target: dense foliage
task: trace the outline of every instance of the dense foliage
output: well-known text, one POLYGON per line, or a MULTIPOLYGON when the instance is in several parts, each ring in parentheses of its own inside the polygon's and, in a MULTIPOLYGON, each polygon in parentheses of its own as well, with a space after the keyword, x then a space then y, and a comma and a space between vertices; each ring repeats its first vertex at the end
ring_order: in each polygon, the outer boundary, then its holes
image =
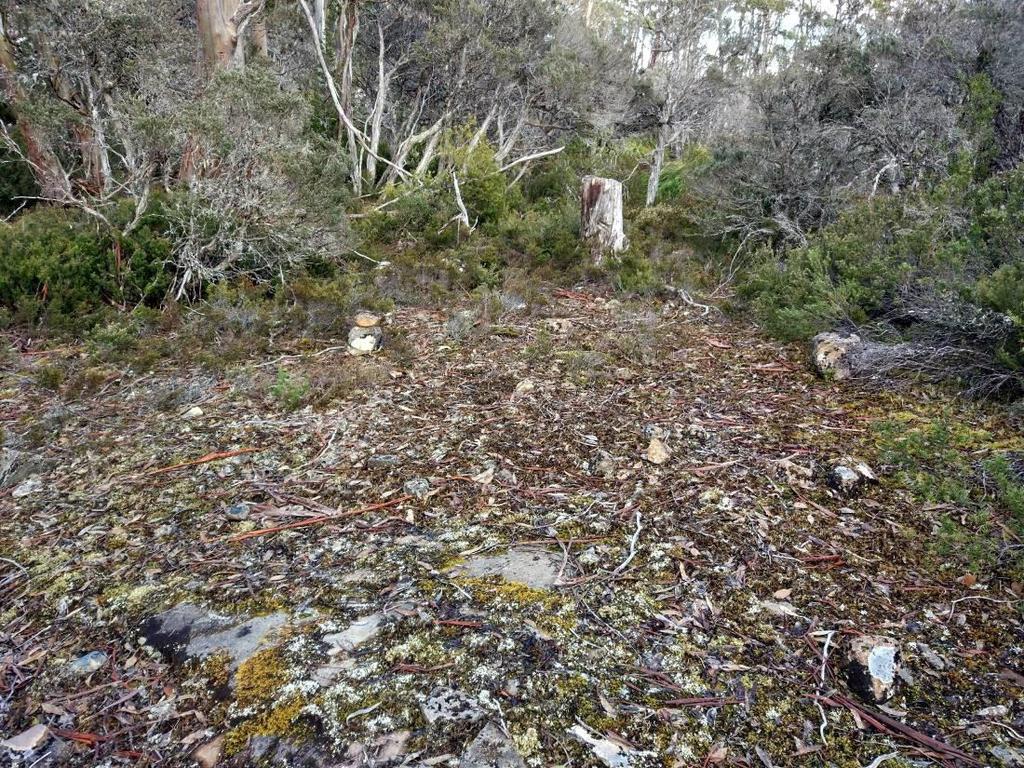
POLYGON ((1024 145, 1024 58, 1019 47, 1024 10, 1013 0, 846 0, 838 4, 699 0, 611 0, 563 4, 540 0, 378 3, 353 0, 266 2, 160 0, 144 10, 118 0, 74 3, 74 14, 51 0, 20 0, 3 6, 2 211, 19 213, 1 227, 0 302, 22 322, 201 297, 223 280, 266 284, 269 296, 297 280, 320 279, 367 285, 398 301, 432 301, 440 291, 495 287, 513 273, 563 280, 600 277, 625 291, 697 290, 759 320, 771 333, 795 341, 843 326, 886 341, 971 349, 1000 375, 999 391, 1019 389, 1024 288, 1024 182, 1018 166, 1024 145), (579 237, 579 179, 590 173, 624 180, 629 248, 594 271, 579 237))

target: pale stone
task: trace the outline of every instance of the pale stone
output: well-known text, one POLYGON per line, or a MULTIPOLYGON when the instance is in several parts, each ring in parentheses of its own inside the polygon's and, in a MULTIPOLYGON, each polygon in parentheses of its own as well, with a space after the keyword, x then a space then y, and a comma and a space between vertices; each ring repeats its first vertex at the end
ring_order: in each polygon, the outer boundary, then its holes
POLYGON ((875 636, 859 636, 849 642, 847 666, 846 667, 848 681, 852 689, 864 698, 879 703, 884 703, 893 695, 900 668, 900 653, 898 643, 891 638, 875 636))
POLYGON ((39 724, 32 727, 10 738, 0 741, 0 747, 4 747, 16 752, 26 752, 38 749, 46 740, 49 735, 49 730, 47 726, 39 724))
POLYGON ((663 441, 657 437, 652 437, 646 452, 645 457, 650 463, 657 465, 665 464, 671 457, 671 452, 663 441))
POLYGON ((219 763, 224 743, 224 736, 222 735, 203 745, 193 752, 193 758, 201 768, 213 768, 219 763))

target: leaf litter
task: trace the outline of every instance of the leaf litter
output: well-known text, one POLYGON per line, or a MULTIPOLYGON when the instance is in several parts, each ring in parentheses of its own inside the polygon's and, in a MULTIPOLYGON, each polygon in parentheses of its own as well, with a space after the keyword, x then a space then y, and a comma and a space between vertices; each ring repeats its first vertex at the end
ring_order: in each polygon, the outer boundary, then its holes
MULTIPOLYGON (((936 393, 863 391, 819 381, 801 363, 800 351, 767 341, 745 326, 650 300, 626 303, 582 291, 560 291, 537 313, 513 312, 468 339, 452 343, 443 312, 404 308, 391 318, 415 353, 393 360, 387 350, 356 359, 333 341, 284 355, 293 374, 333 371, 350 386, 329 405, 285 412, 256 384, 268 373, 267 358, 244 361, 216 376, 170 364, 140 375, 126 369, 99 393, 70 400, 28 384, 34 359, 26 355, 2 376, 5 443, 31 473, 0 491, 0 734, 12 765, 30 756, 33 765, 484 765, 489 753, 513 765, 881 765, 1014 765, 1022 745, 1020 596, 1001 585, 959 580, 930 549, 936 515, 884 474, 869 426, 892 413, 927 406, 936 393), (895 637, 905 658, 895 696, 883 704, 856 701, 850 693, 843 658, 851 638, 895 637), (828 479, 836 460, 853 455, 880 479, 849 496, 828 479), (203 406, 187 417, 161 409, 167 390, 194 382, 203 406), (173 610, 192 618, 159 643, 145 629, 173 610), (261 616, 259 642, 242 638, 261 616), (13 493, 30 479, 33 493, 13 493)), ((998 416, 947 403, 997 433, 998 416)))

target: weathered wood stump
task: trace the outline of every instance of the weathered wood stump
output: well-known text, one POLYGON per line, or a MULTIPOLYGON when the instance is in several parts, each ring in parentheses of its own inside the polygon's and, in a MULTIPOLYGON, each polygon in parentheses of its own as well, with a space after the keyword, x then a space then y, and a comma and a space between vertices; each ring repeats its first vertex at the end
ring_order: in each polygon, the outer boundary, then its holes
POLYGON ((607 252, 616 253, 628 247, 623 226, 623 188, 621 182, 611 179, 593 176, 583 177, 581 235, 584 240, 590 243, 595 265, 599 265, 607 252))

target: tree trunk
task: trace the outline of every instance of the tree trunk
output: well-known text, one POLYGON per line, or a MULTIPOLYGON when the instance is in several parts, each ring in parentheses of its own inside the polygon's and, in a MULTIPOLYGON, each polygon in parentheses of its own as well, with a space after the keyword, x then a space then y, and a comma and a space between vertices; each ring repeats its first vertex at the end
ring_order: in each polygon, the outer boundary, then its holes
POLYGON ((244 46, 240 44, 237 27, 234 18, 242 0, 197 0, 196 6, 197 20, 205 67, 208 72, 244 66, 244 46))
POLYGON ((14 50, 7 36, 3 17, 0 14, 0 91, 15 114, 16 126, 25 150, 25 155, 30 163, 33 175, 40 189, 41 196, 47 199, 60 201, 70 196, 71 188, 69 177, 56 154, 42 132, 37 130, 25 117, 20 108, 24 100, 24 95, 18 83, 14 50))
POLYGON ((648 182, 646 194, 645 207, 652 207, 656 202, 666 147, 660 135, 652 157, 651 167, 648 182))
POLYGON ((581 236, 591 244, 594 264, 599 265, 607 252, 617 253, 628 247, 623 227, 623 188, 621 183, 615 180, 592 176, 588 176, 583 178, 581 236))

